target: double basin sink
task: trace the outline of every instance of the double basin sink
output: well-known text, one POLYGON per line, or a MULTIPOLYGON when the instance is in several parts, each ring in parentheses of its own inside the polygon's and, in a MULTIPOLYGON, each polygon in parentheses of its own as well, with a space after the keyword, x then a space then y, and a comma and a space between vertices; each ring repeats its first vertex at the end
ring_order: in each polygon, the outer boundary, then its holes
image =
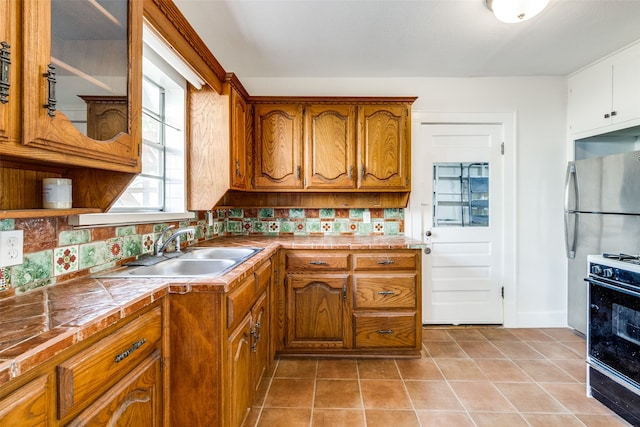
POLYGON ((173 253, 160 256, 142 256, 137 260, 127 264, 125 268, 114 272, 102 274, 98 277, 120 278, 125 277, 129 278, 156 277, 177 277, 181 278, 200 277, 217 277, 223 275, 258 253, 263 248, 227 247, 195 247, 181 253, 173 253))

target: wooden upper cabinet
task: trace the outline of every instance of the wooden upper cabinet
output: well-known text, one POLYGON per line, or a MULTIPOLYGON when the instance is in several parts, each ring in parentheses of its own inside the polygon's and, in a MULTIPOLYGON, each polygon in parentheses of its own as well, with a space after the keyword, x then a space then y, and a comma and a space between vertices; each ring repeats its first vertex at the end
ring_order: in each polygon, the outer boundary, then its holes
POLYGON ((230 114, 231 137, 231 168, 230 185, 231 189, 244 190, 248 189, 248 178, 247 174, 248 170, 247 163, 248 158, 247 145, 247 138, 250 133, 250 129, 246 128, 250 125, 249 107, 244 97, 233 87, 230 91, 231 115, 230 114))
POLYGON ((126 172, 140 172, 139 147, 141 136, 142 34, 142 1, 113 0, 100 9, 90 0, 70 3, 63 0, 25 0, 22 4, 22 63, 23 145, 31 158, 68 165, 126 172), (103 101, 97 114, 95 101, 98 97, 103 101), (128 101, 123 108, 122 97, 128 101))
POLYGON ((359 145, 359 158, 358 189, 369 190, 393 190, 410 191, 410 134, 409 105, 364 105, 359 107, 359 133, 358 137, 359 145))
POLYGON ((355 162, 356 144, 356 110, 354 105, 324 105, 320 104, 306 106, 304 119, 305 125, 305 187, 311 189, 355 189, 356 166, 355 162))
POLYGON ((291 104, 282 104, 278 105, 268 104, 254 106, 255 137, 255 151, 253 188, 257 190, 303 189, 302 125, 303 110, 301 105, 291 104))
POLYGON ((0 144, 9 141, 16 141, 19 137, 19 123, 20 105, 17 81, 20 74, 17 67, 19 65, 16 53, 20 47, 18 43, 17 36, 16 8, 19 3, 12 0, 0 0, 0 44, 0 88, 0 144))

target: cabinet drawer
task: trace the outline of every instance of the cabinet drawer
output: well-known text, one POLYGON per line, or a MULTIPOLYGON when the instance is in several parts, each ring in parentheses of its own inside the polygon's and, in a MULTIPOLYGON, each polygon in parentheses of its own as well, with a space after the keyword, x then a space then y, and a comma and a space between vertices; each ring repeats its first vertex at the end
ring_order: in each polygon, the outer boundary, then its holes
POLYGON ((354 270, 393 270, 402 269, 415 270, 417 263, 416 259, 417 257, 415 253, 404 253, 382 252, 380 253, 374 253, 354 254, 353 256, 354 270))
POLYGON ((256 280, 255 275, 252 274, 243 280, 239 286, 231 292, 231 293, 227 298, 227 327, 230 328, 243 318, 248 312, 257 296, 256 287, 256 280))
POLYGON ((58 405, 58 415, 61 419, 81 405, 89 402, 102 393, 116 381, 130 371, 157 348, 161 337, 162 328, 160 307, 156 307, 90 347, 57 366, 59 400, 58 405))
POLYGON ((416 274, 400 274, 389 276, 356 274, 354 277, 354 304, 356 309, 369 308, 416 308, 416 274))
POLYGON ((343 252, 333 253, 311 252, 291 252, 286 254, 286 271, 296 271, 300 270, 304 271, 311 270, 344 270, 349 268, 349 253, 343 252))
POLYGON ((355 338, 355 348, 385 347, 415 347, 416 343, 416 324, 415 313, 407 314, 372 314, 368 313, 364 314, 356 313, 354 316, 355 338))

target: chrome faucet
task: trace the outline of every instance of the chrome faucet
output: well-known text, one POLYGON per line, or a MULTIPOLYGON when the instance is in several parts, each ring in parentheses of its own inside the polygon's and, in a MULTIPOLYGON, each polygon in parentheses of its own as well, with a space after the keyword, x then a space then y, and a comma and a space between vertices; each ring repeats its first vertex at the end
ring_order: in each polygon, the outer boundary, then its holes
POLYGON ((164 230, 154 244, 154 254, 157 256, 162 256, 165 250, 170 243, 174 240, 176 240, 176 252, 180 252, 180 236, 184 234, 191 233, 195 233, 195 229, 192 227, 188 227, 176 230, 172 235, 168 237, 166 241, 163 241, 169 230, 175 228, 175 225, 170 225, 164 230))

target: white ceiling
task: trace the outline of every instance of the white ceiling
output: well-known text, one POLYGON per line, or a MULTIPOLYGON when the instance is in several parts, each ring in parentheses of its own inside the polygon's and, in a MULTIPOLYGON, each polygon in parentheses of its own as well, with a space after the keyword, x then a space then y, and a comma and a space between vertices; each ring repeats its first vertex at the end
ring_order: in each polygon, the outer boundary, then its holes
POLYGON ((482 0, 173 0, 225 69, 242 77, 449 77, 566 75, 640 38, 640 0, 552 0, 543 12, 530 20, 516 24, 505 24, 497 21, 482 0))

